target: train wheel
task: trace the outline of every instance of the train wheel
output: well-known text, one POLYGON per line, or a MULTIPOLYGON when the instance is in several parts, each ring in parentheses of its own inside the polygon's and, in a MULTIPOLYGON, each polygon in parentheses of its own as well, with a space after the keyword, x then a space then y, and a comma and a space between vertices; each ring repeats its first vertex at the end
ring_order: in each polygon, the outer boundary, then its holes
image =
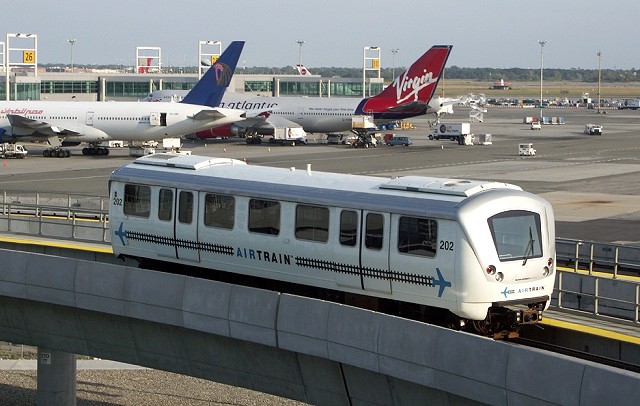
POLYGON ((71 156, 71 151, 67 149, 65 151, 65 157, 68 158, 71 156))
POLYGON ((57 157, 61 158, 65 158, 66 156, 65 151, 61 149, 57 151, 57 157))
POLYGON ((46 157, 50 157, 51 155, 51 151, 49 149, 45 149, 43 152, 43 156, 46 157))

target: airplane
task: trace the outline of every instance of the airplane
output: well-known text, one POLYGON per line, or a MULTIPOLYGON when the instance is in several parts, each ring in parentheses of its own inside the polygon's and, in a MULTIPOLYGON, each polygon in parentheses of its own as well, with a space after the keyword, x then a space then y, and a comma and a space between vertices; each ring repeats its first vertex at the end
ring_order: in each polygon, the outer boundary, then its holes
POLYGON ((302 64, 296 64, 296 68, 298 72, 301 76, 305 76, 312 75, 310 71, 302 64))
MULTIPOLYGON (((437 45, 428 50, 404 72, 394 79, 392 83, 378 95, 366 99, 348 98, 289 97, 248 96, 241 93, 226 92, 221 103, 222 107, 244 109, 247 113, 247 119, 225 126, 221 126, 195 134, 200 138, 235 135, 244 136, 250 133, 271 135, 276 127, 302 127, 306 133, 328 133, 350 131, 352 127, 352 117, 359 115, 372 115, 377 123, 399 120, 426 114, 435 114, 443 108, 443 102, 433 96, 442 72, 451 51, 452 45, 437 45)), ((179 101, 180 93, 176 91, 156 91, 140 101, 179 101)))
POLYGON ((230 82, 245 41, 236 41, 231 43, 216 62, 180 103, 166 104, 158 104, 131 102, 78 102, 56 101, 0 101, 0 142, 31 141, 47 141, 51 147, 42 152, 45 157, 70 157, 70 151, 61 146, 76 145, 82 142, 89 143, 90 147, 82 149, 84 155, 108 155, 108 148, 98 145, 104 141, 114 140, 133 141, 151 141, 182 136, 220 125, 226 125, 245 118, 245 112, 238 109, 218 107, 224 93, 230 82))

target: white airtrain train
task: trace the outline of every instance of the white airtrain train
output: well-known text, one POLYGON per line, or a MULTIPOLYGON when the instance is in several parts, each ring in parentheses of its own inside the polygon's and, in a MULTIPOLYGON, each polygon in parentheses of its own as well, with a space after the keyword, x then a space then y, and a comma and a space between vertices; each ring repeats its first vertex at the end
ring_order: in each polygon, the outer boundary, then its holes
POLYGON ((536 323, 550 303, 555 277, 555 231, 553 210, 548 202, 513 185, 502 183, 409 176, 392 179, 247 165, 243 161, 166 153, 140 158, 114 171, 109 181, 111 241, 114 255, 172 263, 168 268, 177 273, 186 266, 200 268, 205 276, 218 270, 361 297, 374 308, 392 305, 417 315, 423 320, 492 336, 516 329, 522 323, 536 323))
POLYGON ((158 104, 131 102, 77 102, 55 101, 0 101, 0 139, 4 142, 33 141, 47 141, 52 147, 44 151, 44 156, 68 157, 70 153, 68 149, 61 148, 63 144, 89 143, 92 147, 83 149, 83 153, 103 155, 109 153, 107 148, 98 146, 100 142, 112 140, 137 141, 148 141, 181 136, 217 126, 226 125, 243 119, 246 113, 242 110, 218 107, 224 93, 231 79, 244 44, 241 40, 230 44, 217 61, 180 103, 158 104))

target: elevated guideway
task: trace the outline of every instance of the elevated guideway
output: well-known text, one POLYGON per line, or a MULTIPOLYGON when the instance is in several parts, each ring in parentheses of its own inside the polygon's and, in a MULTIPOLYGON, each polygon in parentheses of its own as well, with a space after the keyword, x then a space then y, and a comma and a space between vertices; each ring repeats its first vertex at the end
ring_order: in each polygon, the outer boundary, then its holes
MULTIPOLYGON (((601 404, 605 402, 625 403, 640 396, 640 375, 542 351, 513 345, 343 305, 268 291, 88 260, 1 249, 0 263, 5 264, 0 273, 0 340, 39 346, 41 356, 48 355, 53 365, 59 362, 63 368, 50 370, 68 377, 64 386, 39 388, 39 395, 62 398, 74 391, 75 368, 73 354, 84 354, 194 376, 279 395, 316 404, 458 404, 473 401, 498 405, 545 402, 561 404, 601 404)), ((39 374, 47 375, 40 359, 39 374)))

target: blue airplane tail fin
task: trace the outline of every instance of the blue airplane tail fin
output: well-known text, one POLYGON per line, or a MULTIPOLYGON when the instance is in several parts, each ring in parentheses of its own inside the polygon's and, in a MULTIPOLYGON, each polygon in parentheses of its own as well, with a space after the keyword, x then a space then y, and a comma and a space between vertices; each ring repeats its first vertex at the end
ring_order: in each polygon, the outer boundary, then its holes
POLYGON ((244 45, 244 41, 234 41, 225 50, 211 67, 207 70, 203 76, 181 102, 183 103, 215 107, 219 106, 225 91, 229 85, 244 45))

